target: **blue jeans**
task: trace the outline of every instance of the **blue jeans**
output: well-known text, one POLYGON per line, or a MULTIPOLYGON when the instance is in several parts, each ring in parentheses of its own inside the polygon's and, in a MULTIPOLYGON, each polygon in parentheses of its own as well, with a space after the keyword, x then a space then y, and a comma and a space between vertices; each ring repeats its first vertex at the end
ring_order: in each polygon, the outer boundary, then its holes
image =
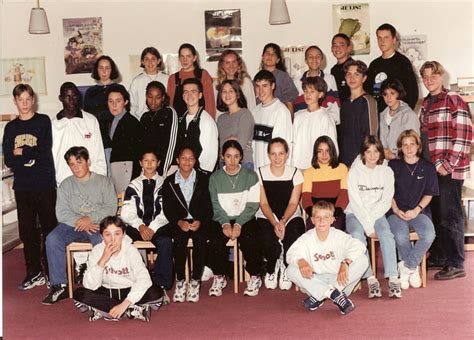
POLYGON ((49 268, 50 285, 67 284, 66 251, 66 246, 73 242, 85 242, 89 241, 94 246, 102 241, 102 237, 98 231, 90 235, 84 231, 75 231, 73 227, 63 223, 59 223, 53 231, 49 233, 46 239, 46 250, 49 268))
MULTIPOLYGON (((397 262, 396 248, 394 236, 390 230, 390 226, 385 216, 383 216, 376 220, 374 227, 376 235, 379 240, 382 253, 384 269, 384 278, 394 277, 398 277, 397 262)), ((367 245, 367 241, 364 229, 362 225, 358 220, 354 214, 348 214, 346 217, 346 231, 352 235, 355 238, 367 245)), ((364 279, 373 275, 373 271, 370 265, 363 277, 364 279)), ((368 258, 368 251, 365 252, 368 258)))
POLYGON ((398 252, 401 260, 403 260, 406 267, 410 269, 415 269, 421 262, 422 258, 431 245, 435 237, 435 233, 434 226, 430 218, 424 214, 420 214, 415 218, 409 221, 402 220, 401 218, 394 214, 389 216, 388 221, 396 242, 398 252), (417 232, 419 239, 413 246, 409 238, 409 232, 410 228, 417 232))

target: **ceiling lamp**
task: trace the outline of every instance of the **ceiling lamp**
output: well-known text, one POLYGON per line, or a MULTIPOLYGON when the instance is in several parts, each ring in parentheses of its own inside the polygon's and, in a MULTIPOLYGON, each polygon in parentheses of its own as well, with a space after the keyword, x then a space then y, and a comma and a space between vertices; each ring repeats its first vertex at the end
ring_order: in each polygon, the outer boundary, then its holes
POLYGON ((32 8, 31 11, 28 32, 31 34, 46 34, 50 33, 50 31, 46 13, 44 9, 40 7, 39 0, 37 0, 37 6, 36 8, 32 8))
POLYGON ((270 14, 269 21, 270 25, 272 25, 287 24, 291 22, 287 6, 285 0, 271 0, 270 14))

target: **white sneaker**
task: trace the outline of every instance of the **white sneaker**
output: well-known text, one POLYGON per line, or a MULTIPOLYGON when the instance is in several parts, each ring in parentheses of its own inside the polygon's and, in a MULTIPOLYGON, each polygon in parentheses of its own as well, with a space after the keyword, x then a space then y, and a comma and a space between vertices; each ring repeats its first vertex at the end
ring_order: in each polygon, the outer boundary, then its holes
POLYGON ((204 266, 203 275, 202 273, 201 281, 207 281, 211 279, 214 275, 212 271, 208 266, 204 266))
POLYGON ((382 297, 380 284, 378 280, 375 278, 369 278, 367 279, 368 289, 368 297, 371 298, 378 297, 382 297))
POLYGON ((422 282, 419 271, 419 266, 417 266, 414 271, 412 271, 409 277, 409 283, 411 287, 416 288, 420 288, 422 284, 422 282))
POLYGON ((250 296, 254 296, 258 295, 259 289, 261 287, 262 283, 262 281, 260 277, 258 276, 251 276, 246 288, 244 292, 244 295, 250 296))
POLYGON ((280 259, 278 259, 275 264, 274 272, 272 274, 266 273, 264 280, 265 287, 268 289, 276 289, 276 288, 278 284, 278 273, 280 269, 280 259))
POLYGON ((221 275, 215 275, 213 281, 213 283, 209 291, 209 296, 221 296, 222 294, 222 290, 226 287, 227 283, 225 276, 221 275))
POLYGON ((284 264, 284 262, 281 262, 280 271, 279 284, 279 288, 282 290, 290 290, 292 286, 292 283, 287 276, 287 271, 286 273, 287 268, 284 264))
POLYGON ((181 281, 177 281, 173 297, 173 302, 181 302, 181 303, 185 301, 187 289, 187 283, 183 280, 179 280, 181 281))
POLYGON ((192 279, 189 284, 186 296, 186 301, 191 302, 197 302, 199 301, 199 297, 200 283, 199 281, 192 279))
POLYGON ((411 275, 412 271, 404 265, 404 261, 400 261, 398 264, 399 277, 400 277, 401 288, 405 290, 409 288, 409 276, 411 275))

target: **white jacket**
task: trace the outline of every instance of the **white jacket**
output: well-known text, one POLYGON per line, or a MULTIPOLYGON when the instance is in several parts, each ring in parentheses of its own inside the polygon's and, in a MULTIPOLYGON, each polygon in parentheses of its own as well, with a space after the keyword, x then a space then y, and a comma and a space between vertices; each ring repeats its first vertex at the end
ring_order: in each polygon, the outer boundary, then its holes
POLYGON ((320 108, 318 111, 310 112, 306 109, 296 112, 293 124, 293 136, 292 159, 292 165, 299 169, 304 170, 311 167, 311 162, 313 155, 314 142, 321 136, 325 135, 331 138, 335 145, 338 154, 338 148, 336 126, 334 120, 325 108, 320 108))
POLYGON ((83 117, 75 117, 70 119, 66 118, 57 119, 57 117, 52 120, 52 130, 53 142, 52 149, 56 173, 57 186, 66 178, 73 175, 63 156, 68 149, 74 146, 82 146, 87 148, 91 163, 90 170, 101 175, 107 176, 107 168, 101 134, 98 122, 95 116, 82 110, 83 117))
POLYGON ((137 75, 132 81, 130 87, 130 113, 134 116, 140 121, 141 116, 148 110, 146 103, 146 87, 150 82, 155 80, 161 82, 166 88, 168 81, 168 75, 160 71, 155 75, 148 75, 144 72, 137 75))
POLYGON ((374 227, 375 221, 383 216, 390 209, 393 196, 394 196, 394 174, 385 159, 382 165, 377 165, 373 170, 364 165, 359 154, 354 161, 348 173, 348 185, 349 203, 345 211, 347 215, 349 213, 354 214, 363 227, 367 236, 375 232, 374 227))
POLYGON ((112 256, 103 268, 97 264, 103 254, 105 247, 105 243, 101 242, 93 248, 89 256, 87 269, 84 275, 83 283, 84 287, 91 290, 95 290, 102 286, 106 288, 117 289, 132 288, 126 298, 133 304, 139 301, 150 287, 153 285, 148 271, 138 250, 132 244, 132 240, 126 235, 124 235, 120 252, 116 255, 112 256))
POLYGON ((354 238, 342 231, 331 227, 327 239, 322 242, 318 237, 315 228, 308 231, 297 239, 288 250, 286 258, 288 264, 293 264, 297 265, 299 260, 303 259, 311 265, 313 269, 317 274, 332 273, 338 273, 342 260, 347 259, 353 261, 365 253, 366 248, 362 242, 354 238))

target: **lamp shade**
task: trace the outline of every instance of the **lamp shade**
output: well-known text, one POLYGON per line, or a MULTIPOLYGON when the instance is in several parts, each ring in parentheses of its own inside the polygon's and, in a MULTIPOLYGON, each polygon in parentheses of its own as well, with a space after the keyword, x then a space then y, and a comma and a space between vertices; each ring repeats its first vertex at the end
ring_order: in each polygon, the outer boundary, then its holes
POLYGON ((50 31, 46 13, 44 9, 39 7, 37 8, 32 8, 31 11, 29 24, 29 28, 28 30, 30 34, 46 34, 50 33, 50 31))
POLYGON ((291 22, 287 6, 285 0, 271 0, 270 14, 269 21, 270 25, 272 25, 287 24, 291 22))

